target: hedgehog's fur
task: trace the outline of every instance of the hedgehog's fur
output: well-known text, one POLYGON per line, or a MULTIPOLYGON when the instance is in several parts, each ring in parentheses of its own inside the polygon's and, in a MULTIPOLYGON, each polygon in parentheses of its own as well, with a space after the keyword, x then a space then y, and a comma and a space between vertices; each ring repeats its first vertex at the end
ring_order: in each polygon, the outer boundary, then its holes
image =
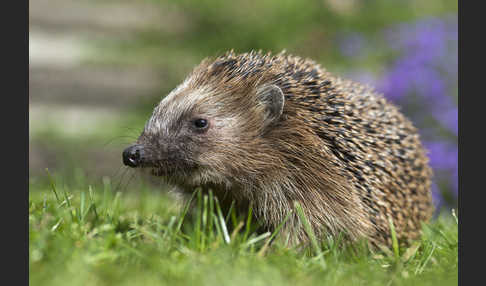
MULTIPOLYGON (((317 236, 344 234, 353 241, 363 237, 375 244, 391 244, 389 219, 392 219, 399 240, 405 242, 418 237, 422 223, 430 218, 433 210, 430 192, 431 169, 415 128, 395 107, 368 87, 332 76, 313 61, 283 53, 274 55, 255 52, 236 54, 232 51, 215 59, 207 59, 197 66, 181 85, 162 101, 153 113, 137 143, 145 146, 149 164, 144 164, 185 192, 191 192, 198 186, 212 190, 224 205, 236 201, 239 210, 244 210, 252 203, 255 218, 268 230, 274 230, 294 207, 294 201, 299 202, 317 236), (259 95, 270 86, 277 86, 284 95, 283 112, 276 118, 268 119, 265 102, 260 102, 259 95), (200 136, 181 131, 187 119, 195 114, 207 116, 211 120, 210 131, 200 136)), ((284 233, 288 234, 292 242, 305 242, 309 239, 294 212, 284 227, 284 233)))

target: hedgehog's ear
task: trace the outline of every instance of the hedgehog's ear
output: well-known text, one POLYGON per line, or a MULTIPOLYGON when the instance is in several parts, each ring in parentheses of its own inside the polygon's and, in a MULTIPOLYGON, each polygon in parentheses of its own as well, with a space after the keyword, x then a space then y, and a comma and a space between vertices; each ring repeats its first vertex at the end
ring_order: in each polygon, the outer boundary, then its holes
POLYGON ((258 99, 265 107, 266 114, 265 115, 265 125, 268 125, 277 120, 281 115, 283 111, 284 103, 285 99, 282 90, 278 86, 274 85, 268 85, 262 87, 257 90, 257 95, 258 99))

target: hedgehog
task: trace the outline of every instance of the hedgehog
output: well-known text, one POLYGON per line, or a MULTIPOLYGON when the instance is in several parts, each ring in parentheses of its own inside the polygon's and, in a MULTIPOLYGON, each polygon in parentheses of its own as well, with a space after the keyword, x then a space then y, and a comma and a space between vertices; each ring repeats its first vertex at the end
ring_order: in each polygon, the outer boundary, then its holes
POLYGON ((282 52, 278 54, 251 51, 240 55, 231 50, 218 57, 204 59, 187 77, 184 81, 159 102, 135 143, 124 150, 122 155, 124 164, 130 167, 149 169, 152 175, 160 177, 181 194, 192 194, 196 188, 208 193, 210 189, 222 205, 226 207, 233 203, 236 211, 245 213, 251 204, 253 217, 266 231, 273 231, 287 218, 280 231, 293 245, 309 242, 311 238, 295 211, 296 203, 300 205, 314 235, 320 239, 341 235, 351 242, 365 239, 373 245, 390 245, 392 241, 391 228, 393 224, 399 243, 408 243, 420 236, 422 224, 431 218, 433 211, 430 188, 432 172, 417 130, 398 108, 371 87, 335 76, 312 60, 282 52))

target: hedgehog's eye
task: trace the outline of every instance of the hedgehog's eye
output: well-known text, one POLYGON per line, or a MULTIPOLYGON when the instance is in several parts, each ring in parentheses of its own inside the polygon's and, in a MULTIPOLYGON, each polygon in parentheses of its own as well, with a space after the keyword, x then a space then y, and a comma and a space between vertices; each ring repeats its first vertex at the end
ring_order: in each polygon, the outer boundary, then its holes
POLYGON ((208 121, 205 119, 200 118, 193 121, 194 125, 197 129, 203 129, 207 127, 208 125, 208 121))

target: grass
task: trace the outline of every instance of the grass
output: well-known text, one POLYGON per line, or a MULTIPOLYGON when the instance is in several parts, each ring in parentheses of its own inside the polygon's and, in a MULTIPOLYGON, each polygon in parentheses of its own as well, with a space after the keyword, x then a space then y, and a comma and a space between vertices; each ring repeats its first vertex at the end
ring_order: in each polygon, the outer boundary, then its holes
POLYGON ((105 178, 101 186, 91 186, 79 184, 75 187, 60 184, 58 180, 52 179, 50 185, 31 184, 29 195, 29 276, 31 285, 276 285, 458 285, 458 250, 457 221, 451 213, 444 213, 429 225, 424 226, 424 237, 409 248, 384 249, 380 251, 371 251, 363 244, 342 248, 337 246, 338 242, 330 239, 321 242, 315 241, 306 248, 290 248, 278 242, 269 245, 269 240, 278 234, 265 233, 258 235, 254 230, 256 225, 248 218, 240 218, 222 213, 217 200, 211 196, 203 196, 198 191, 192 196, 197 208, 191 216, 187 206, 176 203, 164 193, 145 187, 138 191, 115 192, 111 186, 110 180, 105 178))

